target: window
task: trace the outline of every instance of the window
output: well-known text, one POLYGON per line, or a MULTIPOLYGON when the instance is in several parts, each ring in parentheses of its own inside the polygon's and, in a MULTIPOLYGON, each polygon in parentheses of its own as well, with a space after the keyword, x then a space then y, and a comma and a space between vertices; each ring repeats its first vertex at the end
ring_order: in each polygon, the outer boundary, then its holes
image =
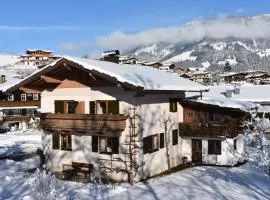
POLYGON ((221 154, 221 141, 217 140, 208 140, 208 154, 222 155, 221 154))
POLYGON ((179 130, 175 129, 173 130, 172 131, 172 145, 177 145, 178 143, 178 131, 179 130))
POLYGON ((21 101, 26 101, 27 99, 27 98, 26 94, 21 94, 21 101))
POLYGON ((209 115, 209 119, 208 117, 209 121, 220 121, 220 113, 214 112, 210 112, 209 115))
POLYGON ((33 94, 33 100, 39 100, 39 94, 33 94))
POLYGON ((143 152, 144 154, 149 153, 151 153, 157 151, 159 148, 158 134, 154 135, 143 138, 143 152))
POLYGON ((61 150, 67 150, 71 151, 72 149, 72 142, 71 137, 72 139, 71 135, 65 134, 61 134, 61 150))
POLYGON ((60 134, 62 135, 57 134, 53 134, 52 137, 52 147, 55 151, 56 150, 58 149, 71 151, 72 149, 72 139, 71 135, 67 134, 60 134))
POLYGON ((14 101, 14 95, 10 94, 9 96, 8 94, 8 101, 14 101))
POLYGON ((119 152, 119 138, 117 137, 109 137, 101 136, 103 137, 96 136, 92 136, 92 152, 98 152, 102 154, 118 154, 119 152))
POLYGON ((97 104, 97 114, 106 114, 107 112, 107 102, 105 101, 98 101, 97 104))
POLYGON ((78 102, 74 102, 76 101, 72 102, 67 102, 67 113, 70 114, 75 114, 76 113, 76 109, 78 104, 78 102))
POLYGON ((170 104, 169 102, 170 108, 170 112, 177 112, 177 99, 170 99, 170 104))
POLYGON ((160 133, 160 149, 164 148, 164 141, 165 137, 164 139, 164 133, 160 133))
POLYGON ((109 101, 96 101, 98 102, 91 101, 90 104, 90 113, 93 114, 119 114, 119 101, 116 101, 113 100, 109 101))

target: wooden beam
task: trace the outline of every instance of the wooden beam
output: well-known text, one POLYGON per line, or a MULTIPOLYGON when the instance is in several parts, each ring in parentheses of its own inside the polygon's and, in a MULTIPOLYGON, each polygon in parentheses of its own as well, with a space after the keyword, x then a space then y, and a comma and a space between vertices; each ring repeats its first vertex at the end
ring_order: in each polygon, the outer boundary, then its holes
POLYGON ((89 75, 93 80, 97 80, 97 78, 90 72, 89 71, 89 75))
POLYGON ((50 77, 48 76, 42 75, 39 77, 47 83, 58 84, 60 84, 62 81, 55 78, 50 77))
POLYGON ((70 72, 71 70, 71 69, 69 65, 65 63, 63 63, 64 68, 65 66, 70 72))
POLYGON ((20 87, 19 90, 23 91, 25 93, 41 93, 41 91, 37 88, 22 87, 20 87))

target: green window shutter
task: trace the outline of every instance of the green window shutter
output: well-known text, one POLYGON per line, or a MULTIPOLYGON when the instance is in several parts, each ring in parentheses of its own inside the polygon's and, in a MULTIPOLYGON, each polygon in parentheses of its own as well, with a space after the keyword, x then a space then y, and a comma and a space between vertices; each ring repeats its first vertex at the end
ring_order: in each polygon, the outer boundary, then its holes
POLYGON ((55 106, 55 113, 64 113, 64 101, 56 101, 54 102, 55 106))
POLYGON ((160 133, 160 142, 159 140, 160 144, 160 149, 164 148, 164 133, 160 133))
POLYGON ((112 154, 119 154, 119 138, 117 137, 113 137, 111 138, 112 150, 112 154))
POLYGON ((98 152, 98 136, 92 136, 92 152, 98 152))
POLYGON ((52 147, 54 150, 59 149, 60 149, 60 136, 57 134, 53 134, 52 137, 52 147))
POLYGON ((114 115, 119 114, 119 101, 118 100, 116 101, 108 101, 108 114, 116 114, 114 115))
POLYGON ((89 104, 90 110, 90 114, 96 114, 96 106, 95 101, 90 101, 90 106, 89 104))
POLYGON ((152 136, 148 136, 148 137, 143 138, 143 154, 150 153, 152 152, 152 136))

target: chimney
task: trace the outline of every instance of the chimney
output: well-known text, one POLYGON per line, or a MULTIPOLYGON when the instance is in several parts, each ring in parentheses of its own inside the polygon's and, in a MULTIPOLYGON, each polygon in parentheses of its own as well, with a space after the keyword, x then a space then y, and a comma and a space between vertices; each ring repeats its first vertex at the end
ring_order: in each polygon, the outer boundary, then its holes
POLYGON ((233 93, 233 90, 229 89, 227 89, 226 92, 226 98, 231 98, 233 93))
POLYGON ((234 94, 239 95, 240 93, 240 87, 235 87, 234 90, 234 94))
POLYGON ((2 83, 6 82, 6 76, 5 75, 1 75, 0 78, 0 83, 2 83))

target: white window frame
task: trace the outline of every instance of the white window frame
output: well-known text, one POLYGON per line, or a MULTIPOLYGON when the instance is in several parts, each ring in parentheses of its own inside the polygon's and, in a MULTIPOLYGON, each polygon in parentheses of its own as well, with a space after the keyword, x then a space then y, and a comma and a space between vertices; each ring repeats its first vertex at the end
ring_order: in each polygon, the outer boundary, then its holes
POLYGON ((21 94, 21 101, 26 101, 27 99, 27 95, 25 94, 21 94), (25 98, 25 99, 24 100, 24 98, 25 98))
POLYGON ((35 93, 33 95, 33 100, 35 101, 39 100, 39 94, 35 93))
POLYGON ((14 95, 13 94, 9 94, 7 98, 8 101, 14 101, 14 95))

